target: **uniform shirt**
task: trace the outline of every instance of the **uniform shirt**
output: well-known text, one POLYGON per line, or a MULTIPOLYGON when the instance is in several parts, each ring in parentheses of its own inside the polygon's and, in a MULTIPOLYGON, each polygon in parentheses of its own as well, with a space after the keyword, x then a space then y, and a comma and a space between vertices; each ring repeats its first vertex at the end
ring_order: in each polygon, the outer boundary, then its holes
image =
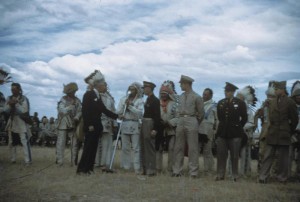
POLYGON ((5 103, 4 110, 6 113, 10 114, 10 117, 7 124, 7 129, 10 130, 15 133, 24 133, 28 132, 28 126, 25 122, 25 121, 20 118, 20 114, 21 114, 25 113, 29 111, 29 106, 28 99, 24 96, 18 96, 17 98, 18 102, 15 106, 15 109, 11 108, 11 107, 8 103, 9 100, 12 99, 12 96, 11 96, 7 98, 7 102, 5 103))
POLYGON ((146 118, 152 118, 154 122, 154 125, 153 130, 158 131, 160 128, 161 113, 160 112, 160 102, 158 98, 153 94, 147 97, 144 107, 144 113, 143 117, 146 118))
MULTIPOLYGON (((127 108, 125 112, 124 117, 122 124, 122 130, 121 130, 123 134, 139 134, 139 118, 140 120, 143 116, 143 113, 144 103, 142 98, 140 97, 135 97, 132 101, 127 108)), ((128 97, 126 96, 124 96, 120 101, 118 105, 117 112, 117 113, 121 115, 124 111, 125 103, 128 97)))
POLYGON ((229 138, 233 138, 242 137, 243 132, 243 128, 247 121, 248 117, 247 112, 247 108, 245 102, 239 99, 234 97, 231 101, 227 98, 223 99, 218 102, 217 108, 217 112, 219 123, 216 137, 229 138))
POLYGON ((204 111, 205 113, 204 118, 199 127, 199 133, 207 135, 209 139, 212 139, 215 129, 217 122, 217 107, 216 109, 217 104, 211 99, 205 102, 204 103, 204 111))
POLYGON ((75 98, 71 98, 67 96, 63 96, 59 102, 58 105, 57 109, 58 111, 58 129, 72 129, 75 127, 74 123, 74 119, 75 119, 79 120, 81 116, 81 104, 80 100, 76 97, 75 98))
POLYGON ((184 116, 196 116, 200 124, 204 116, 203 100, 202 100, 201 96, 194 92, 195 91, 191 91, 189 92, 185 92, 181 94, 179 98, 178 115, 179 117, 184 116))
MULTIPOLYGON (((114 99, 113 98, 111 95, 106 92, 104 93, 99 93, 102 101, 106 108, 111 111, 115 113, 116 112, 114 99)), ((112 119, 108 117, 104 114, 101 117, 101 119, 103 127, 103 132, 111 132, 112 130, 112 126, 115 125, 116 127, 116 125, 112 119)))
POLYGON ((298 115, 296 103, 292 99, 285 95, 284 96, 278 97, 274 99, 269 102, 269 115, 270 123, 266 137, 266 140, 268 144, 275 145, 290 145, 291 141, 291 134, 293 133, 297 126, 298 122, 298 115))

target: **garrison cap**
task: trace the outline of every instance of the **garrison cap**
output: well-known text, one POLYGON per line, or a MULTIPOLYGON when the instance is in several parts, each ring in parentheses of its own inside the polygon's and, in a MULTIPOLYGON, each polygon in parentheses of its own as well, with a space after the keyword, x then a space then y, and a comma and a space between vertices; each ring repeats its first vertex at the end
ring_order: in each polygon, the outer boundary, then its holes
POLYGON ((143 81, 143 88, 148 87, 152 88, 153 90, 156 86, 154 83, 146 81, 143 81))
POLYGON ((193 81, 195 80, 188 76, 182 75, 181 75, 181 79, 180 79, 179 83, 190 83, 195 82, 193 81))
POLYGON ((228 82, 226 82, 226 84, 224 88, 225 88, 225 91, 229 91, 233 92, 237 90, 239 88, 234 85, 228 82))
POLYGON ((286 81, 278 81, 274 82, 274 86, 276 90, 276 88, 279 89, 286 89, 286 81))

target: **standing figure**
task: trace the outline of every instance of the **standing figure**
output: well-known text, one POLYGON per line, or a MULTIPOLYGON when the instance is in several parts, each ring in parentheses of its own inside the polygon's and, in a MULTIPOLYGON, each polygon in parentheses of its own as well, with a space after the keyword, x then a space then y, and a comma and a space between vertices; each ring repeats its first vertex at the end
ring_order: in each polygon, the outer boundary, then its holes
POLYGON ((86 78, 86 79, 93 88, 88 89, 85 93, 83 97, 82 108, 83 128, 85 135, 83 152, 79 163, 77 169, 77 174, 89 174, 93 173, 94 165, 97 149, 99 138, 102 134, 103 128, 101 120, 102 113, 113 119, 117 119, 118 115, 108 110, 105 106, 101 99, 100 94, 102 86, 105 81, 104 77, 100 71, 96 70, 86 78))
MULTIPOLYGON (((103 171, 108 171, 112 155, 112 150, 113 132, 113 128, 117 127, 117 122, 108 117, 105 114, 101 116, 101 120, 103 127, 102 135, 99 139, 98 145, 95 162, 95 165, 102 168, 103 171)), ((99 83, 100 95, 101 99, 106 108, 111 111, 115 113, 116 112, 114 99, 108 90, 107 83, 105 82, 100 84, 99 83)))
POLYGON ((298 115, 299 120, 295 131, 291 138, 291 143, 289 155, 289 177, 290 177, 294 180, 298 181, 299 183, 300 177, 300 82, 299 80, 295 82, 294 83, 291 90, 291 95, 292 99, 296 102, 298 115), (296 149, 298 153, 296 156, 296 170, 294 176, 292 173, 292 168, 293 160, 295 159, 295 155, 296 149))
POLYGON ((183 173, 184 149, 187 142, 188 147, 189 167, 189 174, 191 178, 198 178, 199 162, 199 145, 198 138, 199 124, 202 122, 204 115, 203 101, 201 96, 194 92, 192 88, 193 79, 187 76, 182 75, 180 81, 180 88, 185 92, 181 94, 179 98, 179 103, 177 113, 178 121, 176 131, 175 150, 174 148, 175 157, 175 161, 173 169, 173 175, 171 176, 180 177, 183 173))
MULTIPOLYGON (((163 135, 164 141, 166 145, 168 152, 168 164, 167 169, 172 175, 173 171, 173 168, 175 160, 174 152, 175 140, 175 135, 178 117, 177 119, 176 115, 178 104, 178 97, 175 90, 175 86, 173 82, 171 81, 165 81, 162 85, 160 89, 160 104, 161 116, 163 128, 163 135)), ((156 154, 156 167, 158 172, 162 171, 163 169, 163 154, 164 148, 163 144, 160 144, 159 149, 156 154)))
POLYGON ((236 181, 238 176, 238 164, 241 141, 243 133, 243 128, 247 121, 247 108, 245 102, 233 96, 237 88, 236 86, 226 81, 225 92, 225 98, 219 101, 217 107, 217 112, 219 123, 216 135, 217 153, 217 174, 216 181, 224 180, 225 176, 226 168, 226 163, 228 156, 228 150, 230 153, 231 162, 232 170, 232 175, 233 181, 236 181))
POLYGON ((242 142, 240 156, 241 156, 240 161, 240 174, 243 176, 250 176, 251 174, 251 146, 253 139, 253 134, 255 130, 256 126, 254 122, 254 116, 253 109, 250 107, 255 107, 257 99, 255 94, 255 90, 254 88, 250 86, 246 86, 246 87, 242 89, 237 92, 237 97, 246 103, 247 107, 247 112, 248 118, 246 123, 243 128, 245 133, 247 137, 247 141, 244 141, 244 145, 242 142))
POLYGON ((31 155, 30 140, 31 132, 29 128, 29 124, 31 120, 29 113, 30 107, 28 98, 22 94, 22 89, 20 83, 11 83, 11 89, 12 95, 7 98, 4 108, 4 112, 8 113, 10 116, 6 128, 8 132, 10 140, 9 142, 11 151, 11 162, 14 163, 16 162, 16 147, 20 140, 23 147, 25 164, 27 165, 31 164, 32 160, 31 155))
POLYGON ((128 95, 123 97, 120 101, 118 105, 117 112, 120 116, 124 114, 121 130, 122 147, 121 160, 121 167, 128 171, 132 166, 131 150, 133 150, 133 167, 136 174, 140 174, 141 170, 140 159, 140 124, 139 120, 141 120, 143 115, 143 109, 144 105, 143 98, 143 91, 142 86, 139 82, 134 82, 128 87, 127 92, 128 95), (125 108, 126 106, 126 111, 125 108), (125 109, 125 113, 124 112, 125 109))
POLYGON ((213 101, 213 92, 210 88, 206 88, 203 92, 204 110, 205 113, 204 118, 199 127, 199 135, 203 137, 205 137, 206 141, 204 142, 203 143, 203 147, 204 167, 204 172, 212 172, 214 167, 214 159, 212 151, 212 141, 213 141, 216 130, 218 120, 217 119, 217 103, 213 101))
POLYGON ((156 150, 158 150, 159 145, 162 138, 161 129, 161 122, 160 103, 158 98, 154 95, 153 91, 156 86, 155 84, 150 82, 145 81, 143 82, 144 94, 148 96, 144 106, 144 113, 142 121, 141 132, 142 158, 143 170, 143 174, 150 176, 156 176, 156 150))
POLYGON ((289 148, 291 141, 291 135, 294 133, 298 123, 298 115, 296 103, 292 99, 287 96, 286 91, 286 81, 279 82, 274 83, 276 98, 269 102, 269 117, 270 123, 267 135, 266 136, 266 142, 267 144, 265 150, 264 158, 262 162, 262 167, 259 174, 259 183, 266 183, 270 175, 270 171, 276 151, 278 151, 278 156, 276 177, 279 182, 286 182, 288 178, 289 148))
POLYGON ((66 142, 67 137, 69 137, 71 141, 71 166, 75 165, 76 154, 78 149, 78 145, 77 137, 75 133, 76 127, 79 122, 81 115, 81 103, 79 99, 75 95, 78 88, 77 84, 72 82, 64 86, 64 90, 63 91, 66 95, 62 97, 58 103, 58 108, 57 106, 58 114, 57 130, 58 129, 56 148, 56 163, 60 166, 62 166, 64 162, 64 153, 66 142))

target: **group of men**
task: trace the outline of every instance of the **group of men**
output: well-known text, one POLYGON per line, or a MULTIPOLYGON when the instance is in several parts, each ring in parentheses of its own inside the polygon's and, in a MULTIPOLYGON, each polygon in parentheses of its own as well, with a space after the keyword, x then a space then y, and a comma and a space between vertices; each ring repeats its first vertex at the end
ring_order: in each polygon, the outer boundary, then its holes
MULTIPOLYGON (((225 179, 227 163, 233 181, 237 180, 240 175, 248 175, 251 171, 251 160, 250 153, 252 136, 257 124, 257 118, 262 119, 259 182, 265 184, 270 177, 270 171, 275 153, 278 152, 276 178, 281 182, 286 182, 289 176, 291 161, 290 155, 294 150, 295 144, 291 144, 291 139, 298 141, 300 129, 298 120, 300 109, 300 82, 293 87, 291 97, 286 94, 286 82, 271 82, 266 93, 268 97, 272 90, 272 98, 267 98, 262 107, 254 114, 253 109, 257 100, 254 89, 249 85, 235 93, 238 88, 227 81, 224 91, 226 97, 217 103, 213 101, 213 91, 209 88, 204 89, 202 97, 193 90, 194 79, 188 76, 182 75, 179 82, 183 93, 179 96, 175 90, 175 84, 171 81, 165 81, 161 84, 158 98, 154 94, 155 84, 146 80, 141 84, 135 81, 127 87, 126 94, 120 101, 116 109, 114 98, 109 92, 104 76, 100 71, 96 70, 84 79, 88 86, 82 101, 74 95, 78 89, 77 83, 70 83, 64 86, 64 95, 58 103, 56 163, 62 166, 64 162, 64 153, 66 137, 69 136, 71 140, 71 165, 77 165, 77 174, 93 174, 95 165, 101 167, 105 171, 110 171, 112 160, 112 138, 114 131, 119 129, 122 139, 121 168, 128 170, 134 169, 135 173, 149 176, 154 176, 163 170, 163 151, 167 146, 168 152, 168 164, 167 169, 173 177, 181 177, 184 173, 184 155, 188 156, 188 169, 190 178, 198 178, 199 172, 199 147, 203 149, 204 163, 204 171, 208 173, 214 171, 214 158, 212 152, 212 145, 215 140, 217 147, 217 181, 225 179), (84 145, 81 158, 78 163, 78 149, 82 140, 84 145), (148 96, 144 102, 143 95, 148 96), (116 122, 118 118, 122 123, 116 122)), ((7 128, 12 138, 12 148, 14 148, 14 139, 19 136, 23 145, 25 157, 25 163, 31 163, 31 155, 28 136, 28 125, 26 121, 26 114, 29 110, 29 101, 22 93, 21 85, 12 83, 12 95, 7 100, 3 110, 11 114, 7 128)), ((300 176, 299 158, 296 174, 300 176)), ((12 150, 12 161, 15 161, 15 150, 12 150)))

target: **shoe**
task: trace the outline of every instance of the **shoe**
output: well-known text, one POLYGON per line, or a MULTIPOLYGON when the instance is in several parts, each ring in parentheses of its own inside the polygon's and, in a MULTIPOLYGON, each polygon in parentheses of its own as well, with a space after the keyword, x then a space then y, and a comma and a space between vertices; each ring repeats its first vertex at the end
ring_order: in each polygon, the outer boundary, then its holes
POLYGON ((173 172, 172 177, 181 177, 183 175, 174 173, 173 172))
POLYGON ((215 179, 215 181, 220 181, 224 180, 224 177, 218 177, 218 175, 215 179))
POLYGON ((156 176, 156 173, 152 173, 147 175, 148 177, 152 177, 156 176))
POLYGON ((233 182, 237 182, 237 178, 233 178, 233 182))
POLYGON ((197 175, 191 175, 190 178, 195 179, 199 178, 198 177, 197 175))
POLYGON ((266 180, 259 179, 258 182, 258 183, 263 184, 267 184, 266 180))

